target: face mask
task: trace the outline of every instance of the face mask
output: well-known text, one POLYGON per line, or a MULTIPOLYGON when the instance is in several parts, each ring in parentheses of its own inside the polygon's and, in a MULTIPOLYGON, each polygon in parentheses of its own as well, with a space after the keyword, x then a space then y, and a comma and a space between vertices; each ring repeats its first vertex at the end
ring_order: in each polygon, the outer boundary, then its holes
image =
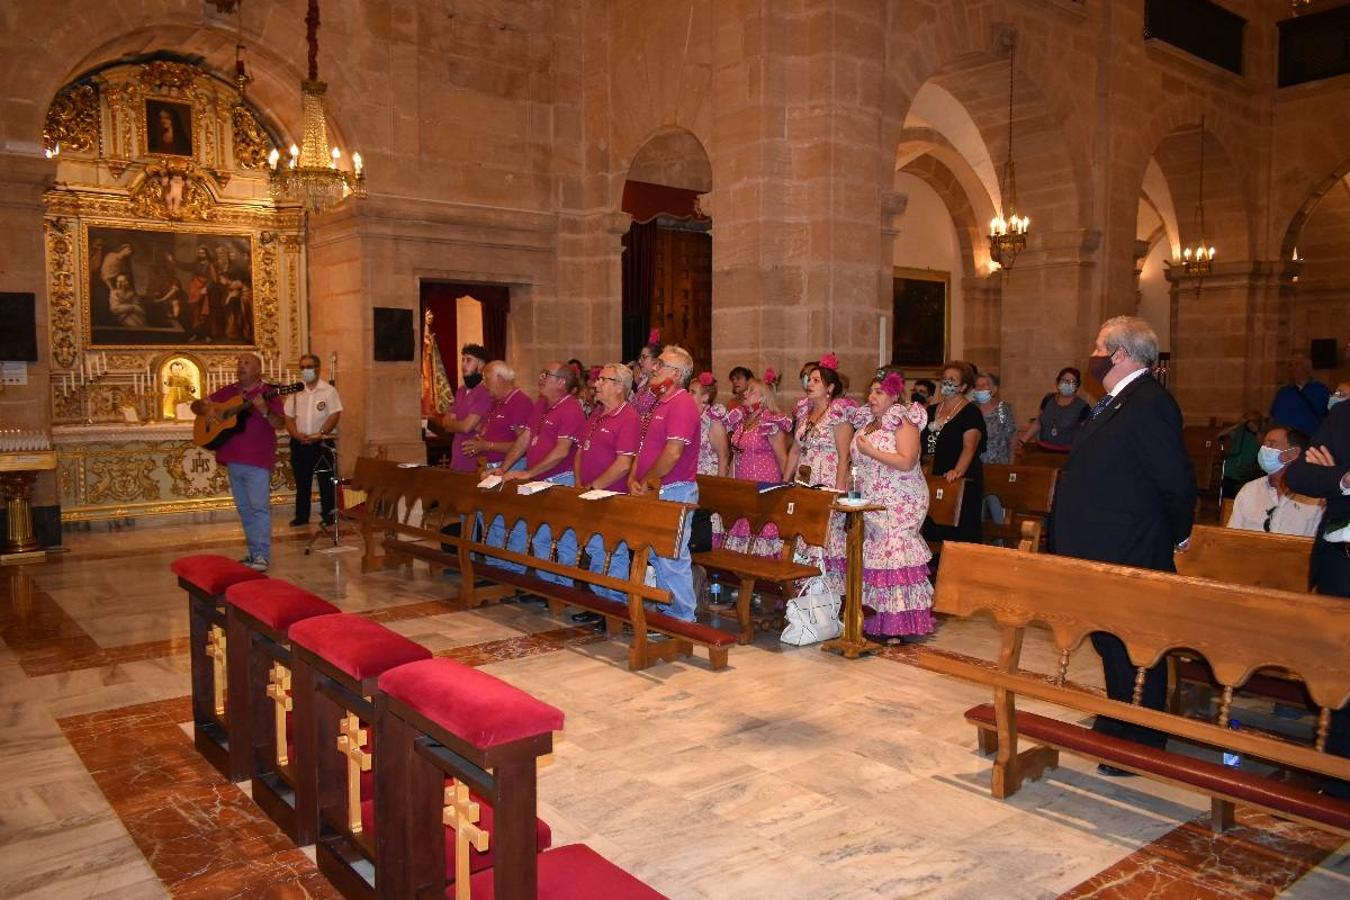
POLYGON ((1059 382, 1058 387, 1059 393, 1064 396, 1071 396, 1075 394, 1077 390, 1077 385, 1069 382, 1059 382))
POLYGON ((1257 461, 1262 471, 1269 475, 1277 472, 1283 468, 1284 464, 1280 458, 1283 451, 1269 446, 1263 446, 1259 448, 1257 461))
POLYGON ((943 395, 949 397, 954 396, 958 393, 959 385, 949 380, 944 380, 941 384, 940 391, 943 395))
POLYGON ((992 397, 992 391, 988 390, 974 390, 974 398, 977 403, 982 404, 989 402, 992 397))
POLYGON ((1089 359, 1088 369, 1092 376, 1099 382, 1103 381, 1113 368, 1115 364, 1112 360, 1112 354, 1109 353, 1105 355, 1092 355, 1089 359))
POLYGON ((1330 409, 1347 398, 1338 394, 1334 394, 1329 397, 1327 405, 1329 410, 1330 409))
POLYGON ((912 402, 926 405, 928 399, 926 395, 919 391, 915 391, 911 395, 912 402))
POLYGON ((752 403, 748 402, 743 404, 745 409, 752 414, 759 411, 762 405, 762 401, 756 401, 752 403))
POLYGON ((301 379, 306 383, 313 383, 317 378, 317 373, 315 369, 311 368, 302 368, 300 372, 301 379))
POLYGON ((482 377, 481 373, 474 373, 463 376, 465 386, 470 389, 477 387, 482 381, 482 377))
POLYGON ((804 390, 809 390, 809 376, 804 376, 801 380, 802 386, 804 390))

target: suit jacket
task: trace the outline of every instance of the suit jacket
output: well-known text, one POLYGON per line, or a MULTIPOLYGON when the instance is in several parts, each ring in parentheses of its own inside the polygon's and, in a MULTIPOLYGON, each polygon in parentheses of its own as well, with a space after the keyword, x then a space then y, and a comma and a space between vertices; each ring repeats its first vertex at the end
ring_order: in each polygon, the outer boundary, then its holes
POLYGON ((1148 373, 1129 384, 1098 416, 1087 423, 1074 444, 1057 484, 1050 526, 1050 551, 1079 558, 1174 572, 1173 548, 1189 536, 1193 522, 1196 490, 1193 468, 1183 442, 1181 413, 1173 397, 1148 373))
POLYGON ((1285 483, 1292 491, 1309 497, 1324 498, 1328 504, 1318 533, 1324 533, 1334 526, 1345 523, 1350 517, 1350 497, 1345 497, 1340 488, 1340 480, 1350 468, 1350 402, 1342 402, 1331 409, 1313 438, 1312 445, 1316 447, 1326 447, 1335 459, 1336 465, 1329 467, 1309 464, 1302 456, 1286 470, 1285 483))

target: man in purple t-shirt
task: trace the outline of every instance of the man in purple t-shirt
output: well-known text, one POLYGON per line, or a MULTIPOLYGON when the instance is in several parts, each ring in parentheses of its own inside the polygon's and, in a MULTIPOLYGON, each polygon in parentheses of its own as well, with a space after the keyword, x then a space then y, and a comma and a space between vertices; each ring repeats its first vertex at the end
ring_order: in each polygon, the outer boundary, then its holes
MULTIPOLYGON (((506 480, 543 480, 567 486, 573 485, 573 461, 585 422, 585 416, 575 394, 579 380, 575 368, 560 361, 551 361, 539 375, 539 397, 529 423, 503 461, 506 480), (524 469, 513 469, 514 463, 523 456, 525 463, 524 469)), ((576 562, 577 555, 576 535, 570 529, 558 537, 557 561, 568 566, 576 562)), ((550 527, 541 525, 531 542, 531 553, 538 558, 547 558, 552 544, 550 527)), ((507 543, 507 549, 525 553, 525 530, 514 530, 507 543)), ((541 579, 571 586, 572 579, 541 571, 538 575, 541 579)))
POLYGON ((450 467, 453 471, 474 472, 477 465, 475 458, 464 450, 465 444, 477 436, 484 419, 492 405, 492 397, 484 384, 482 371, 489 361, 486 349, 476 344, 467 344, 462 347, 461 360, 461 384, 456 390, 453 403, 436 425, 440 430, 452 436, 450 467))
MULTIPOLYGON (((686 389, 693 372, 693 359, 682 347, 670 345, 662 351, 650 385, 657 398, 656 404, 646 415, 637 459, 629 479, 629 492, 638 495, 654 493, 662 500, 687 504, 688 508, 681 533, 687 535, 698 498, 696 475, 700 433, 700 416, 696 402, 686 389)), ((690 553, 686 541, 681 540, 678 555, 673 558, 651 556, 658 586, 671 592, 671 604, 660 611, 682 620, 693 621, 695 610, 690 553)))
MULTIPOLYGON (((283 400, 276 396, 265 400, 263 395, 271 386, 261 381, 261 360, 250 352, 239 356, 237 362, 237 382, 214 392, 208 399, 213 402, 222 402, 243 394, 250 403, 240 415, 241 429, 227 439, 216 451, 217 464, 226 465, 233 498, 242 523, 248 548, 248 556, 242 561, 257 571, 267 571, 270 565, 271 520, 270 481, 276 462, 277 429, 284 425, 283 400)), ((206 407, 201 399, 191 404, 193 413, 200 415, 206 407)))
MULTIPOLYGON (((533 405, 528 396, 517 388, 515 372, 503 360, 493 360, 483 370, 484 383, 492 399, 485 422, 481 424, 478 435, 464 442, 463 451, 472 456, 484 458, 490 466, 501 462, 527 428, 533 411, 533 405)), ((485 543, 497 547, 506 547, 507 539, 504 521, 500 515, 487 524, 485 543)), ((524 566, 488 557, 484 560, 489 564, 520 573, 526 571, 524 566)), ((524 525, 520 522, 512 531, 513 540, 518 531, 522 549, 525 532, 524 525)), ((523 459, 512 463, 523 465, 523 459)))
MULTIPOLYGON (((620 362, 602 367, 597 379, 597 405, 585 427, 575 463, 576 486, 585 490, 598 489, 627 493, 629 476, 640 445, 641 423, 633 404, 628 400, 632 385, 632 371, 620 362)), ((610 555, 607 575, 622 580, 629 576, 630 553, 626 543, 618 542, 610 555)), ((586 545, 590 571, 596 573, 604 572, 605 550, 601 535, 595 534, 586 545)), ((619 602, 624 602, 624 595, 616 590, 593 586, 595 594, 619 602)), ((580 622, 597 622, 603 619, 598 613, 583 612, 572 615, 572 620, 580 622)))

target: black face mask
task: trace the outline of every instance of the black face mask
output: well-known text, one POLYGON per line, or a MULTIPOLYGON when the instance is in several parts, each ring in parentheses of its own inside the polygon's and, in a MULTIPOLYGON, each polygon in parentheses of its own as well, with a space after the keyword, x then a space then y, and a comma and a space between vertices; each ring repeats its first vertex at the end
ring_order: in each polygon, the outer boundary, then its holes
POLYGON ((913 402, 925 405, 927 404, 927 397, 921 392, 916 391, 911 393, 911 400, 913 402))
POLYGON ((463 376, 464 383, 467 388, 472 389, 482 382, 482 377, 481 373, 475 373, 463 376))

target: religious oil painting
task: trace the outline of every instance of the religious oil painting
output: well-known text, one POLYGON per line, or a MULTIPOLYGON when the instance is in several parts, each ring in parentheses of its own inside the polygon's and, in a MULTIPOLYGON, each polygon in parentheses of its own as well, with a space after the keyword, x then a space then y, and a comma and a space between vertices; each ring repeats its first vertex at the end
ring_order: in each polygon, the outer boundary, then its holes
POLYGON ((174 346, 192 343, 247 348, 255 343, 255 311, 253 295, 252 246, 249 235, 188 230, 156 230, 88 226, 85 244, 85 322, 90 346, 174 346))
POLYGON ((147 153, 183 156, 192 156, 192 109, 189 104, 167 100, 150 98, 145 101, 146 122, 145 126, 147 153))
POLYGON ((896 267, 894 271, 893 292, 892 365, 907 367, 940 367, 948 355, 950 274, 944 271, 896 267))

